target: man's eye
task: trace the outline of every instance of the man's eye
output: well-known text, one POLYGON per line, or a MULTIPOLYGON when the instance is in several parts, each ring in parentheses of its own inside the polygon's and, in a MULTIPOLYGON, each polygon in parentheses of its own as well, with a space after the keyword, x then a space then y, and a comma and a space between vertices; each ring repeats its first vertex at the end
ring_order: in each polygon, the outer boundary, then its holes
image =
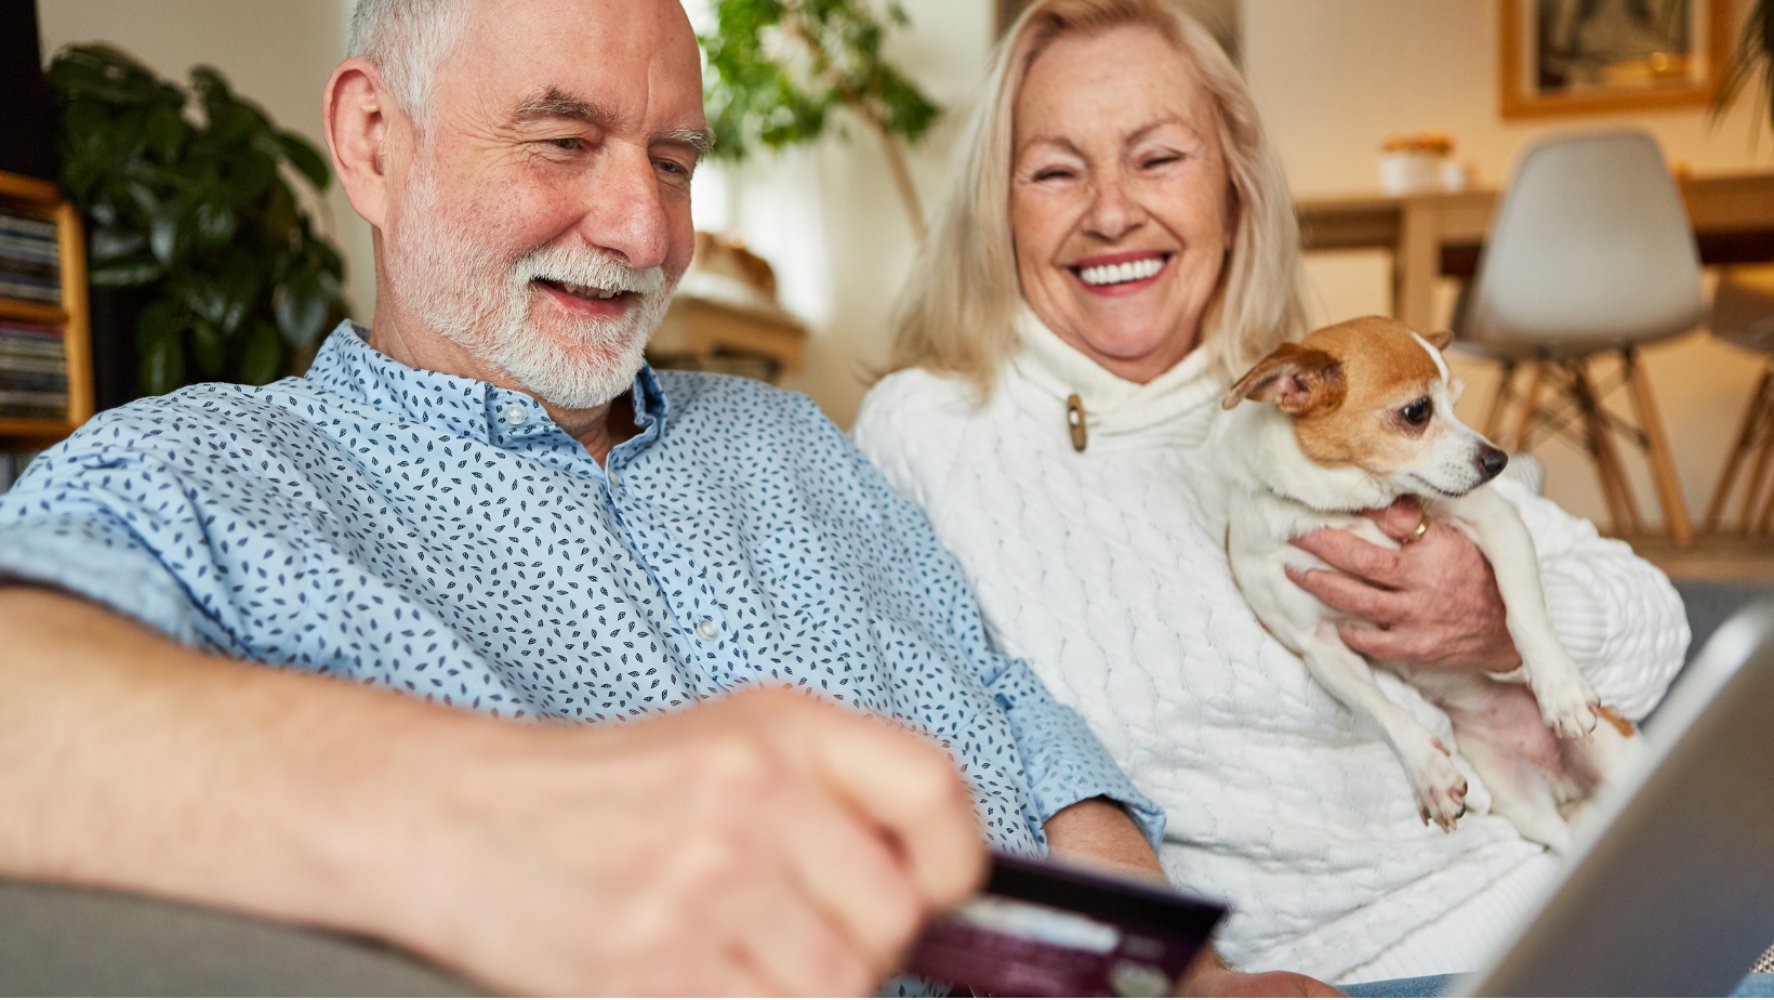
POLYGON ((1402 418, 1406 423, 1414 427, 1420 427, 1427 423, 1433 415, 1433 405, 1430 399, 1423 397, 1408 404, 1399 411, 1402 418))
POLYGON ((547 140, 551 146, 564 151, 575 151, 583 147, 582 141, 575 137, 564 137, 547 140))

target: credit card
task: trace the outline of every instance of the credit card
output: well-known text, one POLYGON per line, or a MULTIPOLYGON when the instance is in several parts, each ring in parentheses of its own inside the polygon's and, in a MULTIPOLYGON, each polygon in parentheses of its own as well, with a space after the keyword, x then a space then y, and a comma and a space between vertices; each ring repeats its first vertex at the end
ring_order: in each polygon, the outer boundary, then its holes
POLYGON ((1107 875, 1049 861, 994 855, 986 886, 977 897, 926 927, 907 960, 906 970, 926 979, 989 996, 1064 997, 1143 997, 1172 995, 1178 979, 1227 910, 1220 904, 1178 893, 1156 884, 1107 875))

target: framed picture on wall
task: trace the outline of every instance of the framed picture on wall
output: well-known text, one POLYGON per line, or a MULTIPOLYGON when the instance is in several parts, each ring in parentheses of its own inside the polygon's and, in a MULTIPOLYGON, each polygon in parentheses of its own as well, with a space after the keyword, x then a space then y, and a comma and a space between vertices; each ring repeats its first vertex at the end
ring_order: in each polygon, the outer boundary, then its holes
POLYGON ((1500 107, 1503 118, 1640 110, 1703 105, 1712 99, 1729 56, 1729 0, 1500 0, 1500 107))

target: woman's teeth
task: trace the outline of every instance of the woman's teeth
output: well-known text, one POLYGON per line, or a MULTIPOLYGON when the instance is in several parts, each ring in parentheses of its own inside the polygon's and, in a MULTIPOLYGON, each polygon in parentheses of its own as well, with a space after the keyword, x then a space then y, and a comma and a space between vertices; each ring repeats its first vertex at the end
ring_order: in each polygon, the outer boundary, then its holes
POLYGON ((1164 266, 1164 257, 1158 256, 1112 264, 1081 268, 1078 272, 1084 282, 1095 287, 1125 283, 1149 278, 1158 273, 1164 266))

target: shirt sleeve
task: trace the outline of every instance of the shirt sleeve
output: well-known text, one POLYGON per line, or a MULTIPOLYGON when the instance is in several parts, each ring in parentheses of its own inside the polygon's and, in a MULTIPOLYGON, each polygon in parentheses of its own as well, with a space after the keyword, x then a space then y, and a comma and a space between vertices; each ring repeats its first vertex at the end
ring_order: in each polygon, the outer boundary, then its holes
POLYGON ((1567 513, 1555 503, 1514 482, 1499 479, 1496 489, 1519 508, 1534 542, 1552 626, 1569 654, 1585 673, 1602 702, 1631 719, 1643 719, 1656 706, 1681 667, 1691 634, 1681 599, 1665 574, 1638 556, 1622 541, 1602 537, 1591 522, 1567 513))
POLYGON ((175 573, 169 569, 145 537, 173 527, 187 515, 176 491, 168 493, 142 461, 84 447, 76 438, 38 456, 15 486, 0 497, 0 578, 62 589, 113 609, 187 645, 210 646, 211 623, 175 573), (154 493, 163 494, 157 508, 132 500, 154 493))
POLYGON ((1079 713, 1057 701, 1023 661, 988 653, 980 658, 997 658, 999 665, 986 679, 988 690, 1008 715, 1043 823, 1068 806, 1097 797, 1111 799, 1122 806, 1156 852, 1161 842, 1165 824, 1165 812, 1135 788, 1079 713))
POLYGON ((1164 830, 1165 813, 1135 787, 1079 713, 1056 699, 1025 662, 1003 655, 991 647, 981 612, 959 567, 943 547, 917 505, 916 477, 910 463, 911 447, 896 447, 894 423, 883 416, 885 407, 866 402, 852 435, 864 457, 865 476, 884 485, 882 502, 892 527, 914 551, 912 557, 926 562, 959 596, 949 630, 963 643, 982 683, 1008 716, 1042 822, 1069 806, 1092 798, 1105 797, 1121 804, 1156 851, 1164 830), (909 457, 877 467, 867 462, 884 454, 909 457))

